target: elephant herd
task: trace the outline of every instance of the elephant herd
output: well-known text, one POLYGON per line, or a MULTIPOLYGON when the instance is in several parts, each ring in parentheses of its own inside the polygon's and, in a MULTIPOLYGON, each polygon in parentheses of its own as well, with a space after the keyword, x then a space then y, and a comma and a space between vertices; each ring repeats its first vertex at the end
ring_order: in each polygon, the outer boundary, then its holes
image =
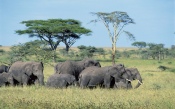
MULTIPOLYGON (((54 68, 54 74, 51 75, 48 79, 45 85, 47 87, 61 88, 65 88, 73 85, 78 87, 85 88, 93 88, 97 87, 106 88, 117 88, 131 89, 132 87, 131 81, 137 79, 138 81, 137 85, 134 87, 137 88, 142 84, 142 79, 140 74, 137 68, 125 68, 123 64, 118 64, 111 66, 107 66, 101 67, 100 63, 98 61, 91 59, 84 59, 80 61, 70 61, 68 60, 64 62, 60 62, 55 65, 54 68)), ((4 65, 0 65, 0 86, 6 85, 5 86, 11 85, 13 86, 20 85, 30 85, 35 84, 44 85, 44 75, 43 73, 44 67, 42 62, 24 62, 18 61, 14 63, 9 67, 4 65)))

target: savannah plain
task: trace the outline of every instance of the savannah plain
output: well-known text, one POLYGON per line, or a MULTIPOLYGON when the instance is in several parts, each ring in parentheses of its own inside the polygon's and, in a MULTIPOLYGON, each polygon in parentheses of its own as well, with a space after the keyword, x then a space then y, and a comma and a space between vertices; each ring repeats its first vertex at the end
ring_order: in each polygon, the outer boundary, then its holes
MULTIPOLYGON (((69 87, 65 89, 60 89, 48 88, 44 86, 40 86, 34 85, 32 86, 0 87, 0 109, 174 109, 175 107, 175 59, 166 59, 159 61, 150 59, 146 60, 142 59, 122 58, 118 58, 120 59, 116 59, 116 63, 123 63, 127 67, 134 67, 138 68, 143 80, 143 84, 139 88, 135 89, 128 90, 124 89, 104 89, 100 88, 92 89, 82 89, 78 87, 69 87), (168 69, 163 71, 157 67, 165 65, 168 69)), ((44 68, 45 83, 47 81, 48 77, 54 73, 54 67, 45 63, 44 68)), ((103 59, 103 61, 100 61, 102 67, 105 66, 111 65, 112 63, 103 59)), ((132 84, 133 88, 136 85, 137 81, 133 81, 132 84)), ((5 48, 8 51, 9 47, 5 48)), ((125 49, 127 48, 122 48, 125 49)))

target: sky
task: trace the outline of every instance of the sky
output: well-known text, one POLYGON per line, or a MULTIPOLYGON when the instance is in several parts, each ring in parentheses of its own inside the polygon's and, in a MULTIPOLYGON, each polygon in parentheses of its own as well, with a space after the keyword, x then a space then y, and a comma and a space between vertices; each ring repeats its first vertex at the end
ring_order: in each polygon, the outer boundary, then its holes
MULTIPOLYGON (((17 30, 22 30, 26 28, 24 24, 20 24, 20 22, 30 20, 43 20, 59 18, 64 19, 72 19, 79 20, 82 24, 82 26, 86 28, 91 30, 92 32, 91 36, 86 36, 82 35, 81 38, 72 46, 78 46, 83 45, 87 46, 104 47, 111 47, 111 41, 108 35, 108 31, 102 23, 103 22, 93 23, 88 23, 92 20, 96 19, 96 16, 92 16, 91 12, 106 12, 121 11, 126 12, 134 20, 136 24, 130 24, 122 29, 128 31, 133 34, 136 39, 135 41, 143 41, 147 43, 163 44, 167 47, 171 47, 171 45, 175 45, 175 0, 0 0, 0 45, 5 46, 11 46, 16 45, 20 43, 24 43, 29 41, 36 40, 35 38, 29 38, 28 35, 19 35, 14 32, 17 30)), ((125 34, 121 34, 117 42, 117 47, 132 47, 133 40, 131 42, 125 34)), ((64 46, 64 44, 60 42, 60 46, 64 46)))

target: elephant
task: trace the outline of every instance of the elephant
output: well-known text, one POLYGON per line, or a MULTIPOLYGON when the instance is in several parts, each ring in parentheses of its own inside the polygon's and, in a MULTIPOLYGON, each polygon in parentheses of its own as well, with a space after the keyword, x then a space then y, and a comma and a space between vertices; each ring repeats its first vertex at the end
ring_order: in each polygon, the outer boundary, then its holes
POLYGON ((0 68, 0 73, 6 72, 7 74, 9 67, 10 66, 5 65, 1 65, 0 68))
MULTIPOLYGON (((92 87, 100 86, 101 87, 110 88, 114 87, 115 83, 115 79, 116 78, 122 78, 123 73, 125 73, 125 69, 124 65, 119 64, 119 65, 110 66, 100 67, 102 68, 98 67, 94 67, 96 66, 89 67, 82 71, 79 76, 79 83, 81 88, 89 87, 93 88, 92 87), (115 77, 114 79, 114 77, 111 76, 115 75, 115 77)), ((125 79, 127 79, 126 77, 125 79)))
POLYGON ((101 67, 100 63, 98 61, 90 59, 85 59, 81 61, 68 61, 70 60, 60 63, 58 63, 55 67, 56 71, 54 72, 61 74, 70 74, 75 76, 76 80, 77 81, 78 81, 80 72, 86 68, 92 66, 94 66, 101 67))
POLYGON ((10 84, 8 80, 8 76, 9 78, 10 73, 8 73, 4 72, 0 74, 0 87, 3 86, 8 86, 10 84))
POLYGON ((55 73, 49 77, 46 83, 46 86, 50 87, 59 88, 66 88, 71 85, 76 85, 76 81, 75 76, 74 76, 70 74, 63 74, 55 73))
POLYGON ((127 79, 121 79, 117 81, 115 81, 115 84, 117 88, 124 88, 131 89, 132 87, 131 81, 138 79, 136 80, 138 80, 138 84, 134 87, 137 88, 142 84, 144 84, 142 82, 142 78, 137 68, 125 68, 126 71, 127 72, 122 75, 123 78, 129 78, 127 79), (128 82, 128 84, 125 83, 128 82))
POLYGON ((11 85, 30 85, 35 84, 44 85, 44 76, 43 71, 44 67, 42 62, 24 62, 18 61, 14 63, 13 63, 10 68, 9 70, 10 76, 8 77, 8 81, 9 81, 11 85))
POLYGON ((131 81, 129 81, 126 79, 121 78, 119 81, 115 81, 115 85, 114 88, 121 89, 131 89, 132 87, 131 81))

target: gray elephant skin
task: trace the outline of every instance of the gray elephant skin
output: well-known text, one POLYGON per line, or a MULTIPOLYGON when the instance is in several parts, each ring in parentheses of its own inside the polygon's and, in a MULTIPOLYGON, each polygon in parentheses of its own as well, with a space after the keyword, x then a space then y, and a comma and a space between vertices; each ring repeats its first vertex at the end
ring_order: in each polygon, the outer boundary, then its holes
POLYGON ((60 73, 59 69, 62 65, 64 62, 59 62, 55 65, 54 70, 55 73, 60 73))
POLYGON ((9 78, 10 73, 8 73, 4 72, 0 74, 0 87, 3 86, 8 86, 10 84, 8 80, 8 76, 9 78))
POLYGON ((122 78, 122 76, 125 71, 125 69, 123 65, 115 65, 113 66, 108 66, 99 68, 97 67, 89 67, 82 71, 79 76, 79 81, 80 87, 84 88, 87 87, 95 87, 97 86, 109 88, 113 88, 115 84, 115 79, 116 77, 116 79, 118 78, 122 78), (115 77, 114 79, 113 75, 115 75, 115 77))
POLYGON ((9 81, 11 85, 28 85, 35 84, 44 85, 44 78, 43 71, 44 67, 42 62, 26 62, 16 61, 18 62, 13 63, 10 68, 9 71, 10 75, 8 79, 8 81, 9 81))
POLYGON ((136 86, 133 88, 137 88, 142 84, 143 84, 141 75, 140 74, 137 68, 125 68, 126 72, 126 73, 123 74, 122 77, 125 78, 127 77, 129 79, 121 79, 115 82, 116 87, 119 88, 124 88, 131 89, 132 87, 131 81, 136 80, 138 80, 138 82, 136 86), (126 84, 127 82, 128 80, 128 84, 126 84))
POLYGON ((73 75, 67 74, 60 74, 56 73, 52 75, 48 78, 46 85, 47 87, 62 88, 66 88, 71 85, 75 85, 74 84, 76 81, 75 77, 73 75))
POLYGON ((6 65, 1 65, 0 68, 0 73, 7 72, 8 72, 9 67, 6 65))
POLYGON ((70 60, 60 63, 58 63, 55 67, 56 73, 65 74, 70 74, 75 76, 76 80, 77 81, 78 81, 79 75, 81 71, 88 67, 93 66, 101 67, 100 63, 98 61, 90 59, 85 59, 81 61, 68 61, 70 60))
POLYGON ((121 89, 132 89, 132 86, 131 81, 129 81, 125 79, 121 78, 120 80, 116 81, 115 80, 115 84, 114 88, 121 89))

